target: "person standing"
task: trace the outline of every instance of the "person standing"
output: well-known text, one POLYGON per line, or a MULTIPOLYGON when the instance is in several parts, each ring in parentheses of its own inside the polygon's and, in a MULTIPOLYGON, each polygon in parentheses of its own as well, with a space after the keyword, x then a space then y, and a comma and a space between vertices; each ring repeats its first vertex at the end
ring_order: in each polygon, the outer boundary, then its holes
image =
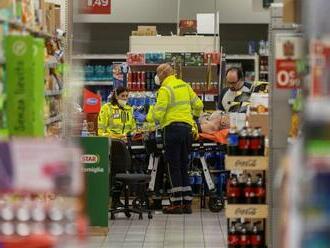
POLYGON ((226 81, 229 87, 224 88, 221 93, 219 98, 219 102, 218 106, 219 110, 227 112, 244 112, 245 106, 249 105, 249 100, 251 92, 252 84, 244 81, 243 73, 241 69, 237 67, 230 67, 226 72, 226 81))
POLYGON ((171 205, 163 209, 163 213, 168 214, 173 214, 192 213, 191 205, 192 201, 192 191, 188 174, 188 159, 190 150, 192 143, 192 128, 194 124, 194 116, 198 117, 201 113, 203 109, 203 103, 189 85, 185 82, 176 78, 173 68, 168 64, 162 64, 157 69, 157 73, 155 77, 155 83, 161 86, 159 90, 157 100, 155 105, 149 112, 147 116, 147 121, 158 123, 163 130, 165 149, 165 157, 167 161, 171 187, 170 191, 171 195, 170 199, 171 205))
POLYGON ((136 123, 134 118, 133 109, 131 106, 127 105, 128 95, 129 93, 127 88, 123 87, 118 87, 114 92, 110 100, 110 102, 103 105, 99 114, 98 121, 98 136, 105 136, 115 138, 125 138, 128 134, 136 132, 136 123))

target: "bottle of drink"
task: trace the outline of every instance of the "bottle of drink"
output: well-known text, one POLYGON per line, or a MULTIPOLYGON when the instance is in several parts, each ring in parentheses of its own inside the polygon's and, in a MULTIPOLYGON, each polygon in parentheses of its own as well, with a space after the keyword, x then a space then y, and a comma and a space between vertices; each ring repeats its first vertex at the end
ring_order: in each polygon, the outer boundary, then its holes
POLYGON ((248 174, 247 176, 245 185, 243 189, 244 198, 244 202, 248 204, 252 204, 254 201, 255 195, 255 191, 253 186, 251 174, 248 174))
POLYGON ((251 235, 250 239, 251 245, 252 248, 260 248, 264 247, 264 236, 263 232, 259 226, 261 225, 261 221, 258 221, 254 223, 252 228, 251 235))
POLYGON ((250 154, 253 156, 258 156, 261 148, 261 142, 260 135, 261 135, 259 130, 260 129, 256 128, 252 131, 252 134, 250 140, 250 154))
POLYGON ((227 237, 228 244, 228 248, 237 248, 239 245, 239 234, 236 228, 236 222, 232 222, 228 232, 228 239, 227 237))
POLYGON ((255 186, 255 195, 256 201, 254 201, 258 204, 265 204, 266 192, 264 180, 262 174, 257 174, 257 178, 255 186))
POLYGON ((86 137, 89 136, 88 125, 87 120, 84 120, 82 125, 81 134, 82 137, 86 137))
POLYGON ((241 195, 241 190, 237 177, 237 175, 232 174, 227 183, 227 191, 228 203, 232 204, 239 203, 239 202, 241 195))
POLYGON ((240 228, 239 243, 239 247, 242 248, 248 248, 251 242, 249 233, 247 225, 249 224, 249 222, 245 222, 244 224, 243 222, 241 229, 240 228))
POLYGON ((264 156, 265 154, 265 137, 262 133, 262 128, 260 127, 255 128, 259 131, 258 132, 260 142, 260 146, 258 152, 258 156, 264 156))
POLYGON ((239 155, 246 156, 250 155, 249 154, 249 139, 247 127, 245 127, 240 131, 239 136, 239 146, 238 144, 239 151, 239 155))
POLYGON ((229 132, 228 139, 228 155, 238 155, 239 145, 239 136, 236 127, 232 127, 229 132))

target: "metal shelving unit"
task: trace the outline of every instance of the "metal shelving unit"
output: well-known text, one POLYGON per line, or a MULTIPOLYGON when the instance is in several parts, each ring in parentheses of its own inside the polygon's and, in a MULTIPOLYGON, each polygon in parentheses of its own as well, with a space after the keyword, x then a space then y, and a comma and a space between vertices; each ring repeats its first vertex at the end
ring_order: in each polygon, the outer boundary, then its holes
MULTIPOLYGON (((269 26, 269 40, 270 44, 269 67, 269 81, 271 82, 272 88, 269 95, 269 114, 270 118, 269 143, 270 148, 269 161, 269 167, 268 180, 274 183, 274 176, 276 174, 280 164, 287 149, 288 142, 287 141, 290 125, 291 108, 288 102, 290 98, 290 91, 278 89, 276 86, 276 79, 275 70, 276 66, 275 61, 275 39, 278 34, 294 34, 299 32, 299 27, 296 25, 286 24, 282 22, 283 12, 283 3, 276 3, 271 5, 271 22, 269 26)), ((270 183, 268 189, 267 193, 270 197, 268 203, 270 207, 270 220, 268 223, 268 235, 270 247, 279 247, 278 243, 280 239, 278 235, 278 230, 280 211, 279 202, 281 193, 274 189, 272 183, 270 183)))
POLYGON ((84 84, 86 86, 113 86, 113 81, 85 81, 84 84))
POLYGON ((77 60, 125 60, 126 62, 127 55, 125 54, 77 54, 72 56, 72 59, 77 60))

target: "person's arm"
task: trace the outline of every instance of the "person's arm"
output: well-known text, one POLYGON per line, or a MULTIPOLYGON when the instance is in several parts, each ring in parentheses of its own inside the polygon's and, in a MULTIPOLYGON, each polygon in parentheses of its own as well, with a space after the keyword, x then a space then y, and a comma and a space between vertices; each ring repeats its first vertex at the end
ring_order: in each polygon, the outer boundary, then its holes
POLYGON ((223 89, 221 92, 220 96, 219 97, 218 106, 218 110, 225 111, 226 111, 224 108, 222 101, 223 101, 224 96, 227 91, 227 89, 223 89))
POLYGON ((132 118, 132 122, 131 120, 132 126, 131 131, 132 133, 136 133, 137 129, 136 128, 136 122, 134 116, 134 111, 132 107, 131 109, 130 116, 131 114, 130 118, 132 118))
POLYGON ((108 130, 109 124, 110 110, 108 105, 106 104, 104 105, 103 105, 98 116, 98 136, 110 136, 110 132, 108 130))
POLYGON ((170 101, 170 97, 169 93, 167 89, 163 87, 162 86, 159 90, 157 100, 155 105, 150 107, 147 117, 147 121, 149 122, 153 122, 157 124, 161 123, 163 119, 167 109, 168 105, 170 101))
POLYGON ((199 117, 201 114, 203 110, 204 106, 202 101, 193 90, 190 86, 189 84, 188 87, 188 88, 191 101, 190 104, 191 102, 192 113, 194 117, 199 117))

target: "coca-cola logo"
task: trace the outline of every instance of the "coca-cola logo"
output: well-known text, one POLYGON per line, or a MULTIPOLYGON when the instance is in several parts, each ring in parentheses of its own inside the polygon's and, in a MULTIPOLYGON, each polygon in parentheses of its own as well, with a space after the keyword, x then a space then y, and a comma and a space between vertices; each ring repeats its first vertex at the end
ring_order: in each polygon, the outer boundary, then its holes
POLYGON ((242 215, 255 216, 257 213, 257 209, 255 208, 238 208, 235 210, 235 214, 238 215, 242 215))
POLYGON ((258 162, 254 159, 252 160, 238 160, 235 162, 235 166, 238 167, 256 167, 257 163, 258 162))

